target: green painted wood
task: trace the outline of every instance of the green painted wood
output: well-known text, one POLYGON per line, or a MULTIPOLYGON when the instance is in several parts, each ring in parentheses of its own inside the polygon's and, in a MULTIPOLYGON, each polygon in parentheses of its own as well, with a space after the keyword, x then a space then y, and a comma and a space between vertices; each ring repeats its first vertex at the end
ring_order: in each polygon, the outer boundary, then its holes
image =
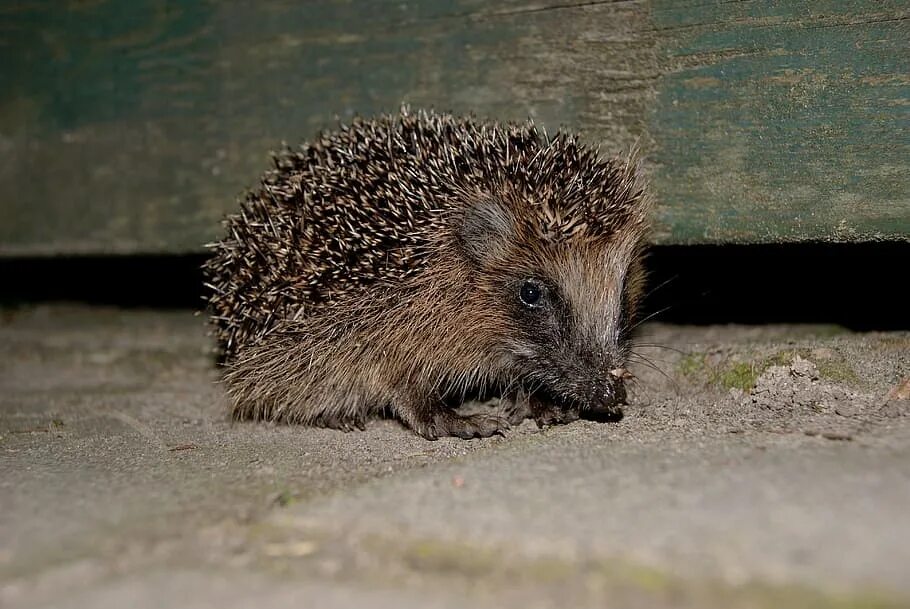
POLYGON ((656 146, 650 157, 658 165, 654 182, 663 204, 659 211, 665 240, 689 242, 768 242, 816 239, 852 241, 910 237, 910 2, 828 0, 703 3, 662 0, 654 2, 652 14, 664 65, 650 127, 656 146))
POLYGON ((908 189, 908 10, 906 2, 725 2, 508 0, 348 1, 306 2, 281 1, 37 0, 0 7, 0 255, 190 252, 218 235, 218 220, 268 164, 268 151, 282 140, 296 141, 353 115, 395 110, 402 102, 505 119, 532 117, 550 129, 566 125, 611 152, 641 141, 660 201, 658 240, 665 243, 837 239, 906 239, 910 234, 910 193, 908 189))

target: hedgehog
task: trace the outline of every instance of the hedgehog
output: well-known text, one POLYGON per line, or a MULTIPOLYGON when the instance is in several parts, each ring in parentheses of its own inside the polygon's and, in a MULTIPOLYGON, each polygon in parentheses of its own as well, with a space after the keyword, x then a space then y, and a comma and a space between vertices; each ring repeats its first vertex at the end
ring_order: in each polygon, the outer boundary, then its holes
POLYGON ((636 154, 606 159, 565 130, 549 135, 532 123, 497 122, 403 108, 399 113, 355 120, 302 145, 273 153, 273 166, 224 221, 225 237, 209 246, 213 252, 204 264, 209 308, 234 418, 300 423, 345 430, 362 429, 371 416, 389 414, 426 439, 491 437, 530 417, 542 426, 622 413, 632 330, 644 284, 650 201, 636 154), (477 398, 500 400, 501 408, 465 414, 463 404, 477 398))

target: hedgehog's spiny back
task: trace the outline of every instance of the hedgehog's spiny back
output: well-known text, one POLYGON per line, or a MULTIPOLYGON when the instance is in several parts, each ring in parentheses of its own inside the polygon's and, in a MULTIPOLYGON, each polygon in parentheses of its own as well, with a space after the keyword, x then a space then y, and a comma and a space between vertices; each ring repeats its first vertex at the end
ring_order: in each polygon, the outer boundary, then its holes
POLYGON ((226 218, 227 238, 213 245, 214 255, 206 264, 212 314, 216 322, 218 339, 227 356, 281 319, 321 305, 379 280, 400 281, 425 266, 428 231, 438 230, 445 207, 455 204, 455 192, 482 189, 482 185, 499 180, 508 155, 539 148, 541 143, 532 125, 511 125, 494 128, 465 119, 423 113, 356 121, 297 149, 287 148, 274 156, 275 167, 264 175, 258 190, 247 194, 239 213, 226 218))
POLYGON ((443 231, 446 212, 464 203, 465 195, 509 191, 534 201, 534 228, 549 237, 571 236, 586 228, 605 233, 626 222, 625 215, 639 196, 633 169, 597 159, 597 155, 563 134, 545 142, 532 125, 482 123, 438 113, 403 114, 356 121, 297 149, 287 149, 275 155, 275 167, 264 175, 258 190, 248 193, 239 213, 226 218, 227 238, 213 245, 214 255, 206 264, 212 313, 225 357, 261 335, 281 319, 304 314, 380 280, 399 282, 428 265, 432 237, 443 231))

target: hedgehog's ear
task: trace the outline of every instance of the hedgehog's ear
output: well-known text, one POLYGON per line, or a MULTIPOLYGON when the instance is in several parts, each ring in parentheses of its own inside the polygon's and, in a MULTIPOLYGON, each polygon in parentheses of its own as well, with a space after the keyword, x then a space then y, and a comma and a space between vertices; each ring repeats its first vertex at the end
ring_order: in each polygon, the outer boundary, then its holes
POLYGON ((479 264, 487 263, 502 257, 507 247, 508 240, 514 229, 514 220, 508 209, 499 202, 490 197, 484 197, 476 200, 466 209, 459 228, 458 239, 462 249, 468 258, 479 264))

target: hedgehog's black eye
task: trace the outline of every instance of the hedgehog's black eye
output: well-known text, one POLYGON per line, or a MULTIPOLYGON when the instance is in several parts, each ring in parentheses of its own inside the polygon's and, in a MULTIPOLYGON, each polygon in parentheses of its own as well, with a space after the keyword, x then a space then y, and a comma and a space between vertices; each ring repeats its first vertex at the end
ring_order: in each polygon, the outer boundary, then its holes
POLYGON ((522 282, 519 291, 519 297, 523 305, 529 308, 536 308, 542 306, 543 293, 543 289, 540 283, 534 280, 529 279, 522 282))

